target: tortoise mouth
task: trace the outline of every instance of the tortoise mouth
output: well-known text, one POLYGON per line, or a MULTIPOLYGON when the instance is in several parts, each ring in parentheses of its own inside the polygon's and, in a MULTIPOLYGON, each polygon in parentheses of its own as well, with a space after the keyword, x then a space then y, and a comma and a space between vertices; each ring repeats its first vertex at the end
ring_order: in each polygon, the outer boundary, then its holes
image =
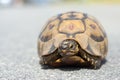
POLYGON ((68 56, 74 56, 78 54, 73 51, 67 51, 66 52, 62 52, 59 54, 63 57, 68 56))

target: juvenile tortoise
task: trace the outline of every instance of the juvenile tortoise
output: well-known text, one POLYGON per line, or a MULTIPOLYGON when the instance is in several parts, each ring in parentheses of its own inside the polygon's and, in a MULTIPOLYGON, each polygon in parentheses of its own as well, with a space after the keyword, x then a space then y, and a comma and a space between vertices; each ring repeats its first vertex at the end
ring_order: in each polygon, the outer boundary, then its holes
POLYGON ((45 27, 39 36, 38 41, 38 53, 41 60, 40 59, 40 64, 45 65, 49 65, 54 67, 67 66, 65 65, 71 66, 71 65, 73 66, 88 67, 96 69, 100 68, 101 64, 101 62, 105 59, 108 49, 108 42, 106 34, 101 24, 93 17, 84 13, 78 12, 68 12, 66 13, 60 14, 57 16, 52 17, 45 26, 45 27))

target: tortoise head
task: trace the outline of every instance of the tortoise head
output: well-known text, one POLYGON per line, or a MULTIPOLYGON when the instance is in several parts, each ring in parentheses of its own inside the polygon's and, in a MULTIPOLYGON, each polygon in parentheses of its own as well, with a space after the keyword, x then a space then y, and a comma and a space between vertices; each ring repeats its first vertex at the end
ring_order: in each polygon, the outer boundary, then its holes
POLYGON ((78 42, 72 39, 65 39, 67 40, 63 40, 60 45, 58 49, 59 50, 59 54, 62 56, 70 56, 77 55, 79 50, 79 44, 77 43, 78 42))

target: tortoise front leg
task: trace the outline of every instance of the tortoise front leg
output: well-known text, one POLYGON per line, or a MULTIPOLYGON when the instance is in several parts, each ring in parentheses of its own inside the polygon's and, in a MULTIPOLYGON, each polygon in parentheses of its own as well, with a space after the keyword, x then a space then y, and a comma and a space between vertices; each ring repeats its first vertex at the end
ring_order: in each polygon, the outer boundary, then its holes
POLYGON ((58 60, 61 56, 56 52, 55 52, 51 54, 46 56, 42 56, 41 61, 40 59, 40 64, 43 65, 48 65, 55 66, 59 66, 61 64, 59 59, 59 62, 58 60))
POLYGON ((94 56, 87 53, 83 50, 80 50, 79 52, 79 56, 80 56, 87 62, 89 62, 85 65, 93 69, 99 69, 101 65, 101 57, 99 56, 94 56))

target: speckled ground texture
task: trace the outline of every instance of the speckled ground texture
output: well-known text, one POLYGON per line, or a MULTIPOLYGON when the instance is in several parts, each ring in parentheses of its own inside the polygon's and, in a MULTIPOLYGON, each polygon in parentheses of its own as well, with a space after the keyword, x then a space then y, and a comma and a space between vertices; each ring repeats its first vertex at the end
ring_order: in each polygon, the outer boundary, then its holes
POLYGON ((120 80, 120 30, 120 6, 112 6, 104 5, 100 6, 94 5, 90 6, 77 6, 73 5, 75 6, 60 6, 56 7, 56 6, 45 7, 45 6, 20 7, 14 8, 16 7, 8 8, 0 8, 0 80, 120 80), (63 12, 72 11, 79 11, 83 12, 88 13, 95 16, 101 22, 105 29, 107 33, 109 41, 109 51, 107 57, 107 61, 101 68, 97 70, 87 69, 83 69, 74 67, 70 68, 47 69, 42 69, 40 65, 39 64, 39 58, 37 52, 37 39, 39 34, 41 30, 41 28, 50 17, 63 12))

